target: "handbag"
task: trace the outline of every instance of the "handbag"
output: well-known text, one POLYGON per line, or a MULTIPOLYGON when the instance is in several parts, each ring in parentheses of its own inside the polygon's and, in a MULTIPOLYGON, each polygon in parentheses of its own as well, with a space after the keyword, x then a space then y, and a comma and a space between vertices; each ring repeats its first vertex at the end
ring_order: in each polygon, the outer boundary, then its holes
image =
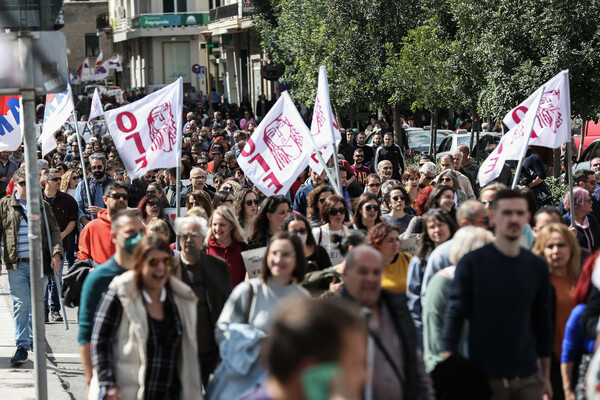
MULTIPOLYGON (((553 205, 553 199, 552 194, 549 187, 545 181, 542 181, 541 183, 531 188, 534 195, 537 203, 539 207, 541 207, 549 205, 553 205)), ((522 167, 518 182, 522 186, 527 186, 538 176, 535 172, 528 168, 522 167)))

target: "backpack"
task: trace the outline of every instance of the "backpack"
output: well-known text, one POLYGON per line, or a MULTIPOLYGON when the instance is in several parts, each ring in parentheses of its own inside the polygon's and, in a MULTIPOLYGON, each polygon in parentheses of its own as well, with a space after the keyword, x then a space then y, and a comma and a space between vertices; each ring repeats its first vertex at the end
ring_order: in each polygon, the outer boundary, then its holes
POLYGON ((65 306, 73 308, 79 307, 80 303, 82 286, 85 279, 91 270, 97 267, 100 264, 90 259, 79 261, 70 266, 62 278, 62 295, 65 306))

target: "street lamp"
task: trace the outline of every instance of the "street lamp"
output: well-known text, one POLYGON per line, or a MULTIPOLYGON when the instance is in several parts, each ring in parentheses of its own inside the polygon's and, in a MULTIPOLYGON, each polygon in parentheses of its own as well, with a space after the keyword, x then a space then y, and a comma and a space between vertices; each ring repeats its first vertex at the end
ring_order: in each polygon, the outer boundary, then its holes
POLYGON ((201 32, 205 42, 206 58, 206 76, 207 82, 206 86, 207 88, 207 92, 208 108, 210 108, 212 102, 211 99, 211 92, 210 69, 210 52, 209 45, 212 34, 213 33, 209 31, 201 32))

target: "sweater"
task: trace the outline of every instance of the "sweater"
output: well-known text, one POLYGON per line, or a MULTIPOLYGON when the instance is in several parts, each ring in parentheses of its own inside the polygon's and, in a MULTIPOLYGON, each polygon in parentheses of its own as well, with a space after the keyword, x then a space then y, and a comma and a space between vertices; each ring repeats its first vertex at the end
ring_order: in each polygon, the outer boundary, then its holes
POLYGON ((239 283, 243 282, 246 274, 246 270, 242 256, 242 246, 238 241, 234 240, 231 242, 229 246, 225 247, 217 243, 216 239, 211 238, 206 249, 206 254, 219 257, 225 260, 229 269, 232 287, 236 287, 239 283))
POLYGON ((105 263, 109 258, 113 256, 116 250, 115 245, 111 239, 111 221, 108 215, 108 210, 99 210, 98 217, 85 225, 79 236, 79 250, 77 254, 78 260, 91 259, 98 263, 105 263))
POLYGON ((400 252, 394 259, 392 263, 384 265, 382 277, 381 287, 394 293, 406 293, 407 283, 407 276, 412 256, 409 254, 400 252))
POLYGON ((579 304, 573 309, 565 327, 564 336, 562 346, 561 363, 575 362, 579 354, 593 354, 595 339, 586 335, 583 329, 581 317, 586 307, 586 304, 579 304))
POLYGON ((310 297, 309 292, 305 289, 293 283, 283 286, 276 283, 270 278, 266 283, 259 278, 255 278, 244 284, 241 284, 234 288, 224 306, 215 328, 215 337, 218 344, 228 337, 228 328, 230 323, 247 323, 267 333, 273 319, 275 311, 280 301, 289 296, 299 296, 310 297), (252 285, 253 293, 251 305, 248 302, 250 295, 249 293, 250 285, 252 285), (251 307, 248 320, 246 322, 246 314, 249 306, 251 307))
POLYGON ((465 320, 469 319, 469 357, 475 363, 481 366, 489 377, 502 377, 507 378, 527 376, 537 372, 537 358, 549 357, 552 343, 552 332, 549 271, 545 261, 526 250, 521 248, 518 257, 509 257, 499 251, 493 242, 465 255, 458 263, 455 278, 451 285, 448 305, 445 318, 443 341, 443 351, 456 352, 460 338, 461 330, 465 320))

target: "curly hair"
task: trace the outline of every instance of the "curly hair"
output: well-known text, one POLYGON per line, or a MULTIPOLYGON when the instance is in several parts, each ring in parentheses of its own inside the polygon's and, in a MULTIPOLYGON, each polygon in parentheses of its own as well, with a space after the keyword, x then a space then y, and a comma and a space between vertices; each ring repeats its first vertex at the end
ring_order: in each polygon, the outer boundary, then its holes
POLYGON ((307 200, 307 216, 310 222, 316 220, 320 218, 320 212, 318 206, 318 200, 321 194, 328 192, 332 194, 335 193, 332 187, 326 184, 320 184, 309 193, 307 200))
POLYGON ((369 244, 373 247, 378 248, 383 242, 390 232, 395 231, 400 235, 399 228, 386 222, 380 222, 371 228, 368 233, 367 238, 369 244))
POLYGON ((430 195, 434 188, 433 186, 425 186, 420 192, 417 198, 416 203, 416 211, 418 216, 424 215, 423 214, 427 211, 425 209, 425 205, 430 195))

